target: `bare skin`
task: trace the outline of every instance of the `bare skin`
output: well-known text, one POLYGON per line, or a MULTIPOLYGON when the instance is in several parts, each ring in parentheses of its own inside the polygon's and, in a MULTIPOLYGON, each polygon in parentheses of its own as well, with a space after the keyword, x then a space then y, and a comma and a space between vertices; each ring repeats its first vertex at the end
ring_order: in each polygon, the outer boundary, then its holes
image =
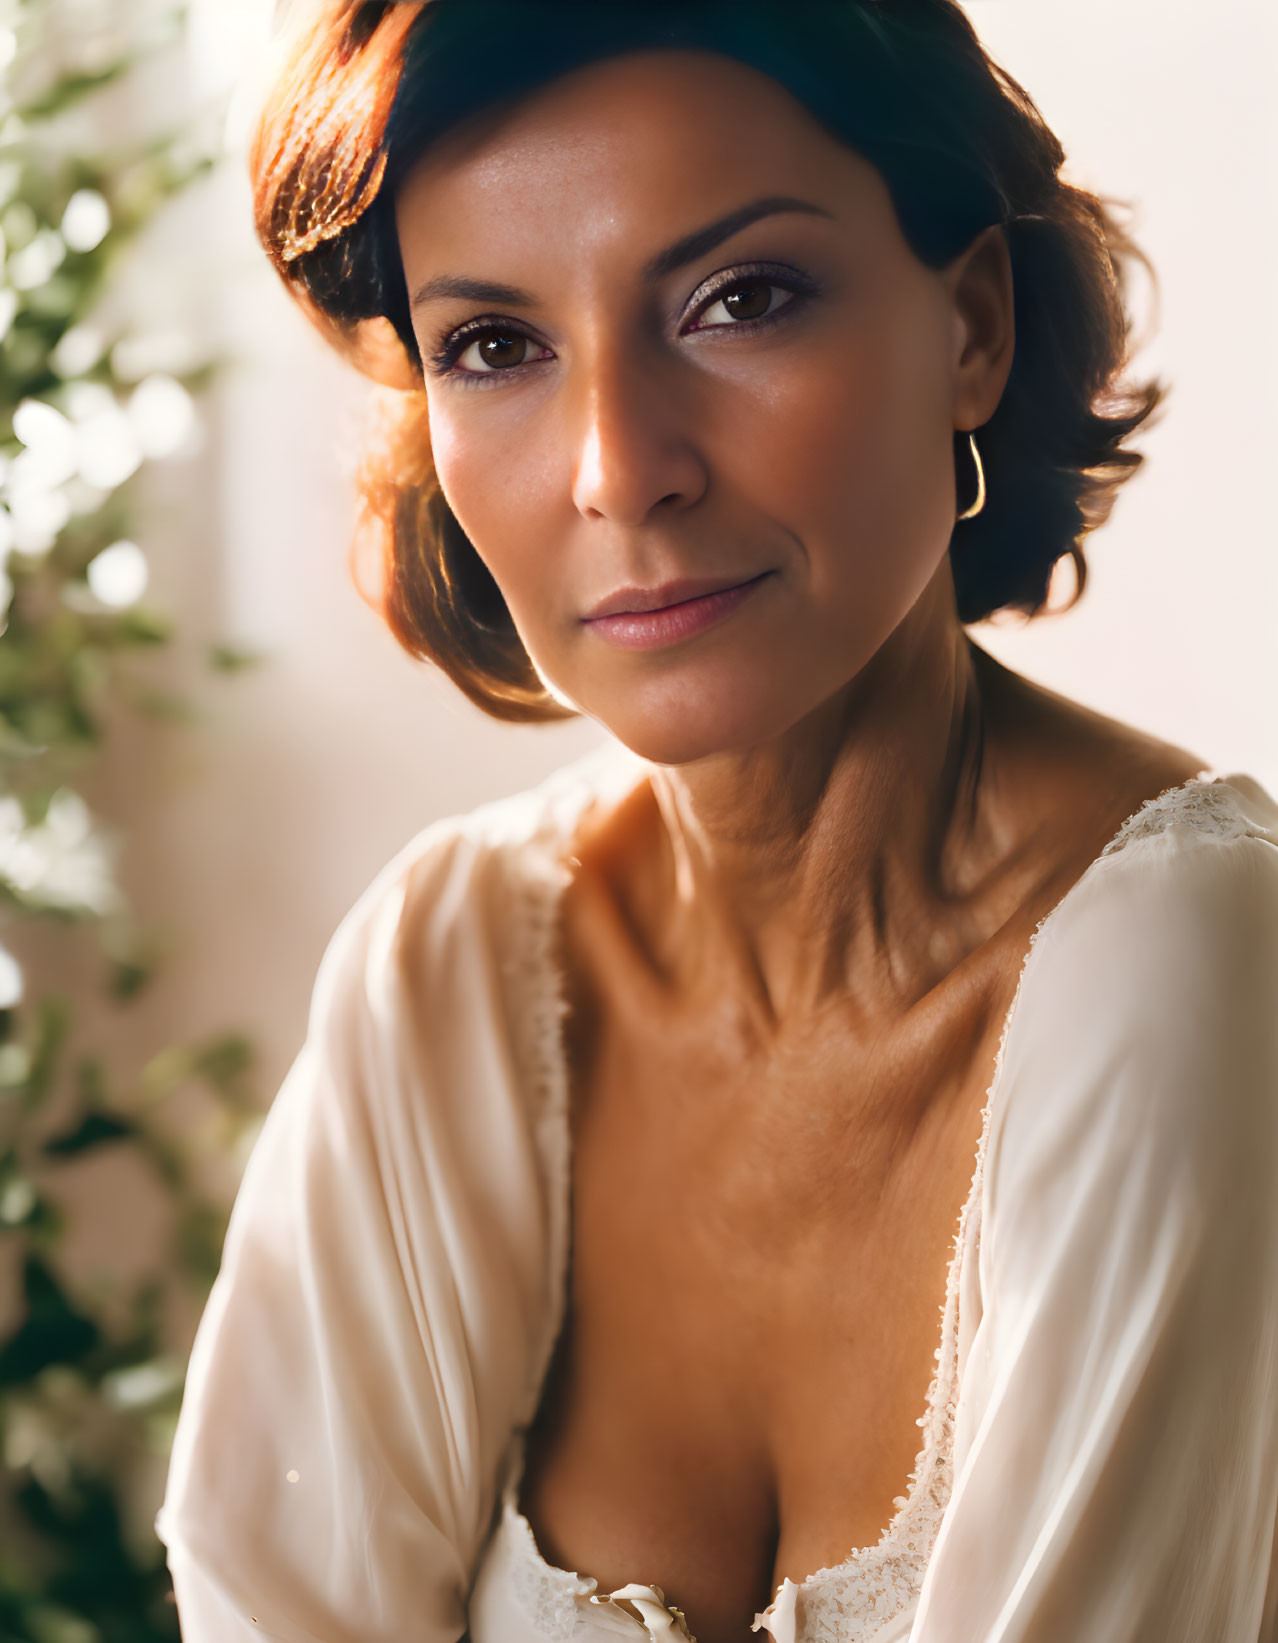
POLYGON ((998 407, 1015 349, 1010 266, 1000 231, 985 232, 945 271, 927 270, 904 242, 882 178, 762 74, 710 53, 638 53, 586 67, 439 143, 408 177, 396 199, 400 241, 428 383, 432 448, 445 497, 501 588, 526 647, 551 687, 652 763, 626 803, 586 819, 564 915, 574 1127, 574 1258, 567 1320, 531 1438, 522 1501, 545 1556, 613 1588, 633 1580, 660 1584, 701 1643, 740 1642, 784 1575, 796 1580, 879 1538, 915 1459, 956 1221, 971 1179, 981 1110, 1029 935, 1141 801, 1202 771, 1205 761, 1030 683, 976 646, 958 622, 947 545, 957 509, 952 432, 980 428, 998 407), (654 650, 616 649, 582 618, 613 590, 699 576, 760 581, 752 597, 707 631, 654 650), (793 199, 673 266, 645 275, 656 253, 751 201, 793 199), (518 288, 497 303, 440 283, 460 277, 518 288), (449 369, 429 368, 451 334, 479 319, 449 369))

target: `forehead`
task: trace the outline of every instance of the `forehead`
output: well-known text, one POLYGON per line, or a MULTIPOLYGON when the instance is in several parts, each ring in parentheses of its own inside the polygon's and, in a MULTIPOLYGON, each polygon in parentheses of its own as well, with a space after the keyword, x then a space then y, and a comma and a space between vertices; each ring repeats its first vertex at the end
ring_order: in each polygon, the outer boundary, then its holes
POLYGON ((457 246, 497 245, 510 249, 548 234, 577 244, 636 234, 647 238, 658 223, 694 222, 708 211, 770 193, 801 194, 835 210, 892 216, 886 186, 875 167, 824 128, 783 86, 760 71, 723 54, 698 50, 638 50, 572 70, 508 107, 482 113, 437 141, 407 173, 396 192, 396 214, 406 260, 457 246))

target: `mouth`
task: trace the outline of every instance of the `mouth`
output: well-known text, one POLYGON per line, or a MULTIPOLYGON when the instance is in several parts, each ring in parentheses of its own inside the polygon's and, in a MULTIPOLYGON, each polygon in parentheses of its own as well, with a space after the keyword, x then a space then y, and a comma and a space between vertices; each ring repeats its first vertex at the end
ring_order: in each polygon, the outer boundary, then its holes
POLYGON ((618 590, 593 608, 583 619, 587 623, 611 616, 644 614, 667 609, 708 596, 750 585, 770 572, 764 572, 754 578, 690 578, 673 581, 651 589, 629 587, 618 590))
POLYGON ((674 582, 649 590, 623 589, 603 602, 583 623, 593 634, 614 647, 630 650, 659 649, 689 639, 726 618, 755 594, 756 590, 774 574, 770 569, 744 581, 711 580, 674 582))

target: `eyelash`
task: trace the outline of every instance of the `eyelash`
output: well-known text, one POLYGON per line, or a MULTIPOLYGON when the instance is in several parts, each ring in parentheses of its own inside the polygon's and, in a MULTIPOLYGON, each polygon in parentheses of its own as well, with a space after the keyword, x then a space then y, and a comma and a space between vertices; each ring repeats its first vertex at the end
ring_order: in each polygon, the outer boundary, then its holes
MULTIPOLYGON (((760 283, 791 292, 791 300, 766 314, 728 324, 713 325, 707 330, 732 331, 753 331, 777 322, 801 308, 819 289, 815 280, 794 270, 758 264, 735 270, 710 291, 696 309, 695 318, 738 288, 760 283)), ((454 379, 466 387, 487 386, 494 381, 520 374, 526 365, 545 362, 533 360, 499 370, 477 372, 457 369, 456 362, 474 340, 490 334, 515 335, 534 341, 519 325, 486 315, 445 336, 440 349, 429 357, 429 368, 436 377, 454 379)))

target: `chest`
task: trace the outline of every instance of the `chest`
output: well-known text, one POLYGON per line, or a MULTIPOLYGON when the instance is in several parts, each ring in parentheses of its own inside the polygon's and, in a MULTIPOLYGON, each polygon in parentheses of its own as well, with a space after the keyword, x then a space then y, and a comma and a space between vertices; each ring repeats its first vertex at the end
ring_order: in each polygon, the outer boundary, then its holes
POLYGON ((549 1561, 595 1576, 606 1590, 637 1580, 658 1585, 684 1611, 700 1643, 743 1637, 784 1576, 796 1581, 877 1542, 909 1486, 933 1375, 959 1216, 969 1193, 1002 1012, 993 1008, 932 1021, 869 1045, 835 1018, 768 1056, 743 1054, 729 1022, 668 1020, 646 1033, 617 1015, 585 1020, 571 1035, 573 1137, 572 1252, 565 1319, 530 1439, 520 1502, 549 1561))

